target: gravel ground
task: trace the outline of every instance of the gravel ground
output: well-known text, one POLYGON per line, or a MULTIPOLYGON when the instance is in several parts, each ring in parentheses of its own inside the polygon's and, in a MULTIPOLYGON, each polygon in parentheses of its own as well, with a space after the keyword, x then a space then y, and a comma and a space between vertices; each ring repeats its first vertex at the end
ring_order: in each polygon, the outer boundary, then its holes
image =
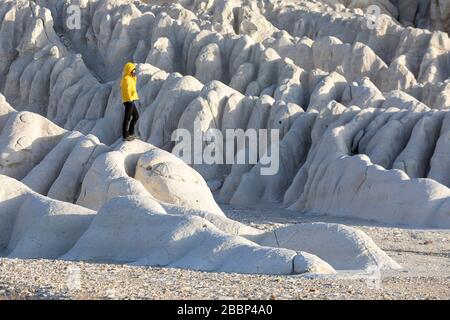
POLYGON ((316 221, 337 222, 358 227, 368 233, 378 245, 406 269, 398 272, 383 273, 378 279, 352 273, 345 273, 325 278, 313 278, 305 276, 272 276, 198 272, 186 270, 148 267, 133 267, 122 265, 69 262, 53 260, 27 260, 0 258, 0 300, 5 299, 450 299, 450 230, 418 230, 389 227, 361 221, 311 215, 300 215, 282 210, 247 210, 224 207, 225 211, 230 217, 263 229, 269 229, 284 224, 316 221))

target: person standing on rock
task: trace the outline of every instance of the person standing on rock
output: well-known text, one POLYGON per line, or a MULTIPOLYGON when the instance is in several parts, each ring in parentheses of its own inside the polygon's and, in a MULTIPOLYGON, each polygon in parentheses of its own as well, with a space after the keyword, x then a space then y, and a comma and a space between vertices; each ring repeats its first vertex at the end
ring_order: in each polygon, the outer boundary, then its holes
POLYGON ((123 74, 121 82, 121 87, 122 101, 125 107, 125 111, 123 123, 122 134, 124 140, 129 141, 134 140, 136 137, 134 133, 135 126, 139 118, 138 111, 135 104, 135 101, 139 100, 136 87, 137 78, 136 73, 136 68, 133 62, 129 62, 124 65, 123 74))

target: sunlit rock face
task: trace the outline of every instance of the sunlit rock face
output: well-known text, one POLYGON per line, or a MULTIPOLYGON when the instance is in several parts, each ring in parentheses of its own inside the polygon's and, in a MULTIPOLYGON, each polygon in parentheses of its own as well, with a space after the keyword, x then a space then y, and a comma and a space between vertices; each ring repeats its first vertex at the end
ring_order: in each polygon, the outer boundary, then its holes
MULTIPOLYGON (((5 0, 0 3, 0 250, 9 257, 54 258, 166 266, 209 271, 280 274, 306 273, 333 273, 342 269, 399 268, 368 236, 356 229, 334 224, 299 224, 264 232, 227 218, 217 202, 246 207, 286 208, 295 211, 364 219, 394 225, 441 228, 450 227, 450 113, 450 6, 444 1, 372 1, 381 10, 377 28, 368 27, 368 1, 200 1, 50 0, 20 1, 5 0), (201 150, 235 144, 235 138, 227 136, 228 130, 254 131, 259 139, 265 130, 278 131, 278 144, 259 145, 261 152, 254 163, 185 163, 176 153, 185 141, 175 141, 172 134, 178 129, 191 134, 221 133, 218 141, 201 141, 201 150), (121 142, 121 128, 124 111, 119 90, 123 64, 133 60, 137 67, 140 118, 137 127, 138 141, 121 142), (270 175, 262 174, 273 146, 277 145, 277 170, 270 175), (78 11, 79 27, 70 26, 78 11)), ((242 144, 232 150, 232 160, 251 153, 251 144, 242 144)), ((185 156, 194 158, 199 150, 190 149, 185 156)))

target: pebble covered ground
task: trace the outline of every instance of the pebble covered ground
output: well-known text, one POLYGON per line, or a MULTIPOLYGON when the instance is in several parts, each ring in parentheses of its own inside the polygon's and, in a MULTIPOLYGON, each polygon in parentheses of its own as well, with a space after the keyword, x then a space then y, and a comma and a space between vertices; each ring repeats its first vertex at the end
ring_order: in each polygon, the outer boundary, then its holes
POLYGON ((266 230, 283 224, 318 221, 339 222, 360 228, 369 234, 377 244, 405 268, 404 271, 383 273, 379 279, 351 273, 346 273, 330 278, 314 278, 302 276, 278 276, 233 274, 200 272, 176 269, 145 267, 134 267, 123 265, 87 263, 52 260, 28 260, 0 258, 0 299, 248 299, 450 299, 450 230, 418 230, 388 227, 352 220, 294 214, 282 210, 267 212, 256 210, 245 210, 226 207, 227 216, 266 230))
POLYGON ((428 276, 409 277, 401 275, 384 277, 378 287, 371 285, 364 279, 311 279, 295 276, 273 276, 196 272, 187 270, 100 264, 78 263, 49 260, 29 260, 1 259, 0 264, 0 299, 446 299, 450 298, 450 277, 428 276), (79 269, 80 279, 79 287, 74 286, 69 277, 77 267, 79 269))

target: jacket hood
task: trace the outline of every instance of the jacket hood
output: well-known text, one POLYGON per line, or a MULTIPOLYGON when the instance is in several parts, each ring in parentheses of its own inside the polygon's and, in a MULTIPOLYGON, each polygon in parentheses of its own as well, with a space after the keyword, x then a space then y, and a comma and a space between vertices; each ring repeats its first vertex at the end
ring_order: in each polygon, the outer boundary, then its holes
POLYGON ((131 72, 136 68, 134 63, 130 62, 129 62, 125 64, 123 71, 123 75, 130 75, 131 77, 131 72))

